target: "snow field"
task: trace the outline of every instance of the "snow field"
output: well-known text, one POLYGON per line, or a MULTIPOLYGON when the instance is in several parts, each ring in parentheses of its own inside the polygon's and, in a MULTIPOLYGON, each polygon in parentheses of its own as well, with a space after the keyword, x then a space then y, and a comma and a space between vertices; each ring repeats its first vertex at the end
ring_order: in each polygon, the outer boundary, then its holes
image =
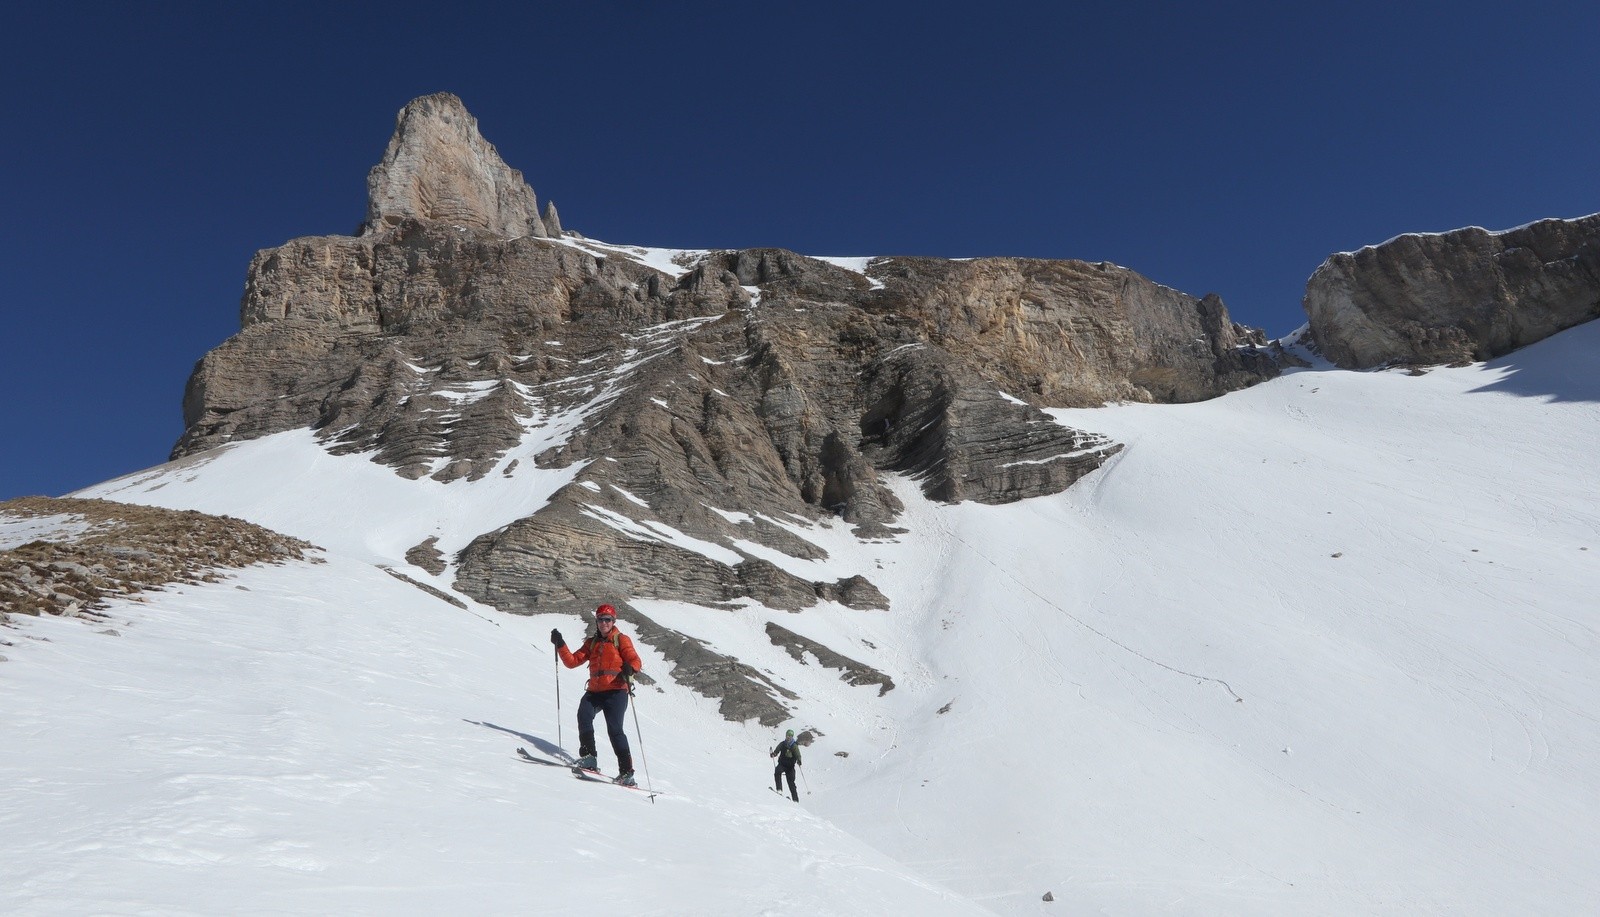
MULTIPOLYGON (((893 600, 888 613, 823 606, 797 614, 640 601, 643 612, 757 668, 801 696, 790 725, 822 732, 807 754, 800 806, 770 792, 769 750, 783 730, 722 722, 713 703, 664 680, 636 703, 656 803, 511 758, 516 745, 576 744, 572 721, 583 675, 564 671, 559 722, 548 629, 577 635, 577 620, 457 609, 375 569, 381 562, 443 589, 449 582, 405 565, 403 551, 433 533, 445 552, 534 509, 571 477, 527 464, 471 485, 402 480, 358 456, 329 457, 304 433, 281 434, 111 482, 84 494, 232 514, 323 545, 329 563, 257 570, 118 607, 122 638, 101 636, 73 621, 30 621, 0 672, 0 877, 0 910, 28 913, 142 912, 438 913, 447 910, 592 911, 589 883, 601 869, 619 908, 647 913, 1586 914, 1600 895, 1591 865, 1600 855, 1600 662, 1595 590, 1600 577, 1600 324, 1590 324, 1491 364, 1411 375, 1307 370, 1203 404, 1053 412, 1063 422, 1127 444, 1111 463, 1063 494, 1006 506, 932 505, 901 479, 904 537, 859 543, 841 525, 796 528, 831 554, 824 562, 769 558, 810 579, 866 574, 893 600), (889 674, 897 688, 851 687, 810 657, 801 665, 765 636, 769 620, 889 674)), ((642 647, 653 678, 665 664, 642 647)))
MULTIPOLYGON (((480 620, 362 563, 334 557, 326 564, 251 569, 223 584, 186 588, 115 609, 124 637, 97 635, 73 620, 30 621, 28 652, 5 669, 7 695, 36 702, 4 706, 0 783, 11 788, 0 821, 7 854, 0 866, 0 910, 9 913, 574 913, 590 911, 597 874, 608 877, 608 901, 630 913, 886 913, 907 905, 928 913, 973 913, 977 910, 765 788, 771 767, 738 740, 743 729, 706 716, 705 702, 672 685, 642 689, 636 709, 658 798, 575 780, 567 771, 518 762, 513 749, 556 744, 555 676, 547 636, 555 618, 480 620)), ((562 728, 569 751, 576 747, 573 719, 583 675, 564 671, 562 728)), ((602 765, 615 769, 602 737, 602 765)))

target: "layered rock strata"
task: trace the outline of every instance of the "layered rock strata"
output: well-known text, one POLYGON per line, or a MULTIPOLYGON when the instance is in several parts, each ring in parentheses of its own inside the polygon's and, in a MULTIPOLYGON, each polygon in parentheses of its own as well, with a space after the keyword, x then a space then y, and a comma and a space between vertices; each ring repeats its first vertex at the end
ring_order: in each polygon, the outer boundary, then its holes
POLYGON ((1358 369, 1391 364, 1433 364, 1488 360, 1600 315, 1600 214, 1573 220, 1544 220, 1497 234, 1473 227, 1435 235, 1405 235, 1379 245, 1329 257, 1309 279, 1304 301, 1315 343, 1325 356, 1340 367, 1358 369))
MULTIPOLYGON (((495 147, 481 136, 478 125, 457 96, 439 92, 412 101, 398 113, 395 132, 380 162, 371 170, 368 180, 369 204, 362 235, 379 233, 408 218, 482 228, 501 237, 560 235, 559 225, 549 231, 538 212, 535 195, 520 173, 505 164, 495 147)), ((553 204, 548 212, 554 218, 553 204)))

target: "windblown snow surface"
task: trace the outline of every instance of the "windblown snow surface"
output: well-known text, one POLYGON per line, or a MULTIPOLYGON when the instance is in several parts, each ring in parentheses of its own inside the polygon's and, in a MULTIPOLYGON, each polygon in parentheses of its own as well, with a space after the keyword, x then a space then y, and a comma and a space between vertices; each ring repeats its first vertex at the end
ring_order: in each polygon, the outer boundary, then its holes
POLYGON ((172 589, 113 607, 115 638, 77 620, 29 619, 6 631, 0 689, 0 912, 11 914, 1388 914, 1580 914, 1600 903, 1600 610, 1600 323, 1591 323, 1497 362, 1424 374, 1306 370, 1207 403, 1057 411, 1060 421, 1125 442, 1119 457, 1066 493, 1006 506, 932 505, 901 480, 907 533, 891 543, 857 543, 843 526, 803 530, 830 558, 784 565, 823 580, 862 571, 892 599, 892 610, 722 611, 640 600, 644 612, 758 668, 801 696, 789 725, 822 733, 806 753, 800 804, 772 793, 769 751, 781 731, 723 722, 712 703, 674 684, 651 651, 628 731, 654 798, 515 759, 514 749, 571 753, 582 673, 555 669, 547 632, 581 633, 578 619, 457 608, 379 568, 443 589, 451 582, 407 565, 403 551, 434 534, 445 552, 534 509, 573 474, 531 467, 473 484, 406 481, 360 456, 331 457, 303 431, 243 443, 88 489, 83 495, 232 514, 318 543, 324 562, 252 568, 218 583, 172 589), (813 659, 798 664, 764 635, 770 620, 890 674, 894 691, 849 686, 813 659))

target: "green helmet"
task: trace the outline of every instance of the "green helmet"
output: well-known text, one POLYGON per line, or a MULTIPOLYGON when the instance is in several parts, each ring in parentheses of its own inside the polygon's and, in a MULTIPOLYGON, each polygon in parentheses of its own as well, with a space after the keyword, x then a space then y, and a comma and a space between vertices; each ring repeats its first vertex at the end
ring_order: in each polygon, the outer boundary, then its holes
POLYGON ((789 729, 786 733, 786 738, 792 738, 796 735, 793 729, 789 729))

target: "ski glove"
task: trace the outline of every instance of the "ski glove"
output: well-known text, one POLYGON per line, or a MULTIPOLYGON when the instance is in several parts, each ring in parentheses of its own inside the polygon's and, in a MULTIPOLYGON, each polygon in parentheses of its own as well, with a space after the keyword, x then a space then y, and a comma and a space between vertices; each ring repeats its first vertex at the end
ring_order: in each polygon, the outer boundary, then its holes
POLYGON ((565 642, 563 637, 558 629, 552 629, 550 639, 552 646, 559 648, 565 646, 565 642))
POLYGON ((621 674, 624 680, 628 680, 632 678, 635 673, 634 668, 628 662, 623 662, 621 670, 621 674))

